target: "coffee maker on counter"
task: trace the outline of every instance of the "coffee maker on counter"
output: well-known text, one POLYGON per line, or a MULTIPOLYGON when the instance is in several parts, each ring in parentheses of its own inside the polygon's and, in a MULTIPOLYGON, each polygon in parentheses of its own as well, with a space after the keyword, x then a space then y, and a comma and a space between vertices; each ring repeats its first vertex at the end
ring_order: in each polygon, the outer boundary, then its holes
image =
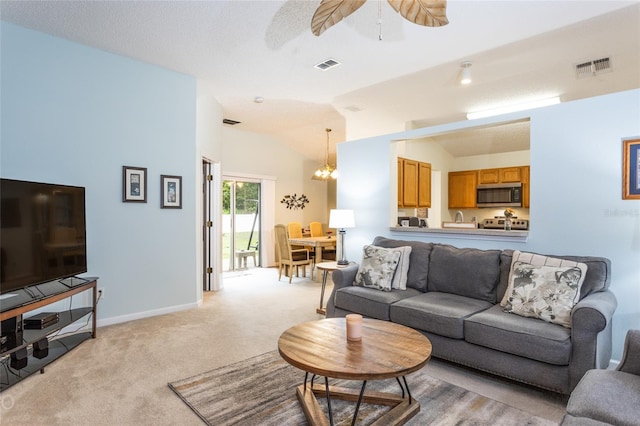
POLYGON ((398 226, 405 227, 411 227, 428 228, 428 223, 426 218, 420 218, 413 216, 414 217, 406 216, 398 216, 398 220, 397 222, 398 226))

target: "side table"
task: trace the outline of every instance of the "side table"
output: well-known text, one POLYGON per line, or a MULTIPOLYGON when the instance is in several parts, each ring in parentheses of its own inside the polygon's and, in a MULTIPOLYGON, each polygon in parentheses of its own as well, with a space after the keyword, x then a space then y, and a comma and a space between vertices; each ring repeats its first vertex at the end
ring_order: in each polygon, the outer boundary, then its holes
POLYGON ((325 288, 328 276, 328 273, 333 271, 338 268, 336 261, 331 261, 329 262, 325 262, 317 263, 316 266, 317 270, 323 272, 322 285, 321 289, 320 304, 316 311, 319 314, 325 315, 327 310, 323 307, 323 303, 325 288))

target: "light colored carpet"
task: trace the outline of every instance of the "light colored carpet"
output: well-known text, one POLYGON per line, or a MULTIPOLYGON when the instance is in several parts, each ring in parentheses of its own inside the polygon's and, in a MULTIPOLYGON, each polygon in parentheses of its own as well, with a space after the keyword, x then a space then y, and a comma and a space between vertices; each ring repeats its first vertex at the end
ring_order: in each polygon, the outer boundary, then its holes
MULTIPOLYGON (((306 424, 305 416, 297 401, 295 388, 302 383, 304 373, 284 361, 275 350, 262 355, 168 384, 208 425, 222 426, 229 425, 259 425, 263 426, 302 425, 306 424)), ((420 402, 420 411, 406 424, 417 425, 462 426, 556 425, 556 423, 519 410, 430 376, 423 369, 407 376, 413 397, 420 402)), ((334 399, 332 403, 332 411, 336 425, 350 424, 356 404, 334 399)), ((370 425, 381 415, 390 410, 390 407, 363 403, 358 414, 357 425, 370 425)), ((396 380, 368 381, 367 390, 401 394, 396 380)), ((330 380, 331 385, 359 389, 360 382, 341 380, 330 380)), ((326 399, 319 399, 320 405, 327 416, 326 399)))
MULTIPOLYGON (((284 278, 278 283, 276 269, 256 268, 225 278, 225 289, 219 292, 206 293, 202 306, 196 309, 99 328, 97 338, 87 341, 46 368, 45 374, 34 374, 0 394, 0 425, 202 425, 201 419, 168 388, 167 383, 227 365, 277 349, 277 340, 281 333, 292 325, 321 318, 314 310, 318 307, 321 284, 306 278, 294 278, 291 286, 284 278)), ((547 419, 559 421, 563 416, 565 404, 555 395, 440 362, 432 359, 426 367, 432 376, 547 419)), ((100 303, 119 303, 115 298, 107 298, 100 303)))

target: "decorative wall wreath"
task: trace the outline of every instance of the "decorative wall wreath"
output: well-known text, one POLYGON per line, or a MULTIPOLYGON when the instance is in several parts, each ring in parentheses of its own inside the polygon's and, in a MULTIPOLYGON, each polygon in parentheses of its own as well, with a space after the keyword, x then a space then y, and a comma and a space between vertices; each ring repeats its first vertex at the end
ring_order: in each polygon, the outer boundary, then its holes
POLYGON ((308 199, 303 193, 299 198, 296 193, 292 195, 285 195, 281 201, 287 209, 291 209, 295 210, 300 209, 304 209, 306 204, 310 202, 308 199))

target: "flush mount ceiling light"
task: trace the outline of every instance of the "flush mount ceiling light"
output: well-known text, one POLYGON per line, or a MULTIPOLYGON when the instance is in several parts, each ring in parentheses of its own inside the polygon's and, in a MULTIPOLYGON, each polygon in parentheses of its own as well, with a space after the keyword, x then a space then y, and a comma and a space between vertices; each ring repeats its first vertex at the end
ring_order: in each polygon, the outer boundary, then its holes
POLYGON ((471 76, 471 72, 470 67, 472 66, 472 62, 468 61, 465 61, 460 65, 461 69, 461 74, 460 83, 463 85, 467 85, 471 83, 472 81, 471 76))
POLYGON ((317 169, 311 179, 328 181, 330 179, 337 179, 338 173, 337 169, 333 166, 329 165, 328 161, 329 149, 329 134, 331 131, 330 127, 326 129, 326 144, 325 165, 317 169))
POLYGON ((467 113, 467 118, 469 120, 494 116, 514 112, 521 111, 553 105, 560 103, 560 97, 552 97, 543 99, 517 104, 496 108, 482 111, 467 113))

